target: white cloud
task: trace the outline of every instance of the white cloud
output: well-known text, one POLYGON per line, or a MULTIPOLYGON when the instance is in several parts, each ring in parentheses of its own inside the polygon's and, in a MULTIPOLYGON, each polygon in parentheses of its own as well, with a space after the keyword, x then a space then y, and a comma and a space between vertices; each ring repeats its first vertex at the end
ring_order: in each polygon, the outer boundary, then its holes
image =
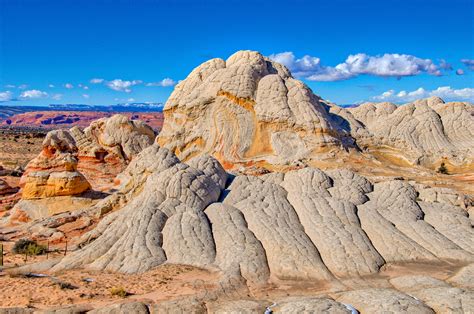
POLYGON ((81 95, 84 97, 82 98, 89 99, 90 97, 90 95, 86 94, 81 95))
POLYGON ((173 86, 177 84, 177 82, 170 78, 166 78, 158 82, 151 82, 146 84, 146 86, 154 86, 169 87, 173 86))
POLYGON ((142 83, 142 81, 140 80, 126 81, 124 81, 120 79, 114 79, 116 80, 108 81, 106 84, 110 89, 123 92, 130 93, 131 91, 131 87, 142 83))
POLYGON ((74 87, 71 83, 67 83, 63 86, 68 89, 73 89, 74 87))
POLYGON ((49 88, 53 88, 56 86, 52 84, 49 84, 48 86, 49 88))
POLYGON ((469 68, 469 69, 474 71, 474 59, 462 59, 461 61, 465 66, 469 68))
POLYGON ((89 90, 89 87, 87 86, 83 86, 84 91, 85 90, 89 90))
POLYGON ((8 84, 3 87, 7 88, 14 88, 17 86, 10 84, 8 84))
POLYGON ((54 94, 50 97, 54 100, 61 100, 62 98, 62 94, 54 94))
POLYGON ((403 90, 397 93, 393 90, 389 90, 385 92, 380 95, 373 97, 373 100, 394 102, 398 103, 411 102, 419 99, 433 96, 437 96, 442 98, 447 101, 465 101, 474 102, 474 88, 453 89, 449 86, 438 87, 438 88, 434 90, 426 90, 421 87, 413 91, 408 92, 403 90))
POLYGON ((48 96, 49 95, 45 92, 38 90, 28 90, 21 93, 20 96, 21 99, 33 99, 44 98, 48 96))
POLYGON ((104 79, 98 78, 94 78, 90 80, 90 83, 93 84, 100 84, 104 82, 104 79))
POLYGON ((18 89, 22 89, 22 90, 27 88, 29 86, 26 84, 22 84, 18 86, 18 89))
POLYGON ((456 71, 456 75, 464 75, 465 74, 464 70, 460 69, 457 69, 456 71))
POLYGON ((12 100, 12 93, 10 91, 6 91, 4 92, 0 92, 0 102, 4 102, 12 100))
POLYGON ((127 102, 133 102, 136 100, 133 98, 129 98, 128 97, 127 102))
POLYGON ((360 75, 369 75, 387 77, 396 77, 411 76, 426 73, 437 76, 441 75, 440 67, 435 64, 429 59, 422 59, 411 55, 401 54, 388 54, 372 56, 362 53, 348 56, 344 62, 332 67, 322 65, 320 58, 310 56, 306 55, 301 58, 297 59, 292 52, 282 52, 284 53, 273 54, 269 56, 270 59, 283 64, 289 68, 296 77, 305 78, 312 81, 335 81, 344 80, 356 77, 360 75))

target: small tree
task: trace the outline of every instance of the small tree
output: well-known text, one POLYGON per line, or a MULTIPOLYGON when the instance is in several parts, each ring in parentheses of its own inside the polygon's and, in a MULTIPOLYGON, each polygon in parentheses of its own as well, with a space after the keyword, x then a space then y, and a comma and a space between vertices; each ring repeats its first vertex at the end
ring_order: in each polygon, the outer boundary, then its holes
POLYGON ((448 175, 449 174, 444 162, 443 161, 437 170, 438 173, 444 174, 448 175))

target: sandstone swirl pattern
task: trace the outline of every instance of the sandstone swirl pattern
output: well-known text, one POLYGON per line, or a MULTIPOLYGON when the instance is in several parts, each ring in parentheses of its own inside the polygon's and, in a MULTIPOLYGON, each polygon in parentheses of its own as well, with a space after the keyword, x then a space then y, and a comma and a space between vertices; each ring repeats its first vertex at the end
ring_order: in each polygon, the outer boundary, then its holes
POLYGON ((325 102, 318 97, 302 82, 292 78, 290 73, 285 67, 266 58, 257 52, 241 51, 231 56, 225 61, 221 59, 212 59, 193 70, 186 80, 177 85, 164 108, 165 122, 157 142, 176 152, 180 158, 185 160, 203 152, 213 154, 222 162, 249 162, 259 160, 266 160, 274 164, 279 164, 302 158, 313 152, 321 152, 341 144, 341 135, 333 124, 325 107, 325 102))
POLYGON ((103 118, 93 122, 90 126, 82 130, 76 127, 69 130, 56 130, 48 133, 43 143, 43 151, 27 165, 26 171, 22 178, 22 199, 34 199, 61 196, 78 195, 91 188, 93 183, 95 189, 99 189, 106 184, 110 185, 115 176, 123 170, 135 155, 148 146, 152 144, 155 136, 154 131, 142 121, 129 120, 125 115, 115 115, 110 118, 103 118))

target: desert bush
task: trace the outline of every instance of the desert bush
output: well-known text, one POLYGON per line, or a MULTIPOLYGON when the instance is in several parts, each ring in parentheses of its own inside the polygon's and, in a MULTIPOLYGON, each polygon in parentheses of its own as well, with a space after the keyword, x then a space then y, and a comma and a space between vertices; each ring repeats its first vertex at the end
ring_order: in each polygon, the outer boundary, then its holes
POLYGON ((114 287, 109 290, 112 296, 118 296, 122 298, 124 298, 128 296, 130 294, 122 287, 114 287))
POLYGON ((32 240, 26 239, 20 239, 14 244, 13 248, 13 252, 17 254, 26 254, 32 256, 44 254, 46 253, 47 249, 45 246, 39 244, 32 240))

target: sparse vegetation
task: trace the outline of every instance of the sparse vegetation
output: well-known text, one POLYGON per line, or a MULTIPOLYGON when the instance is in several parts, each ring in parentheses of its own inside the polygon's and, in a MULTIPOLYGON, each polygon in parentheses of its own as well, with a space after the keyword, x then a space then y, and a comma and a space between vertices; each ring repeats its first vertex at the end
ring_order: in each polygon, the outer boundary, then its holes
POLYGON ((444 162, 443 161, 437 170, 438 173, 448 175, 449 173, 447 168, 446 167, 444 162))
POLYGON ((130 294, 122 287, 114 287, 109 290, 112 296, 117 296, 123 298, 127 297, 130 294))
POLYGON ((20 239, 14 244, 13 248, 13 252, 17 254, 25 254, 31 256, 41 255, 46 253, 47 249, 46 246, 41 245, 39 244, 35 241, 27 239, 20 239))

